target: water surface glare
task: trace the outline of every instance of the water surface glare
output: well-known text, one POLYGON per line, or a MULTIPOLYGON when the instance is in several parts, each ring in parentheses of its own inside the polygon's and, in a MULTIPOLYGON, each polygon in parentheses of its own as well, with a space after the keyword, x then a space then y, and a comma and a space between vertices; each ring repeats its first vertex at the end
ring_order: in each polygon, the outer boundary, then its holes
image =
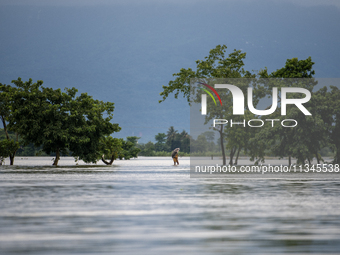
POLYGON ((173 167, 171 158, 152 158, 148 157, 116 162, 111 166, 80 163, 76 166, 72 158, 62 158, 58 167, 51 167, 51 158, 17 158, 14 166, 0 166, 0 254, 340 254, 340 179, 314 179, 305 174, 299 179, 198 179, 190 178, 189 170, 190 162, 189 158, 180 158, 178 167, 173 167))

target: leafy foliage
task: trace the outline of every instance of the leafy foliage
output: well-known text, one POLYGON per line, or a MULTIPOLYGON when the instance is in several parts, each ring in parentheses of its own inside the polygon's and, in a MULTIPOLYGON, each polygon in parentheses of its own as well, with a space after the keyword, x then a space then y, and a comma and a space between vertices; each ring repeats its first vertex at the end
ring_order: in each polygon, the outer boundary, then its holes
MULTIPOLYGON (((190 105, 190 100, 197 100, 201 94, 200 90, 197 93, 195 99, 190 98, 190 93, 193 94, 196 92, 190 91, 190 83, 193 79, 200 81, 212 78, 218 79, 219 78, 242 78, 240 77, 249 78, 256 76, 243 68, 244 64, 243 60, 245 59, 247 53, 243 53, 239 50, 235 50, 227 56, 225 54, 227 47, 226 45, 217 45, 214 49, 210 50, 209 55, 202 60, 196 60, 196 71, 194 71, 190 68, 186 69, 182 68, 179 73, 172 74, 177 78, 174 80, 169 82, 168 86, 163 86, 163 91, 159 94, 164 98, 158 102, 164 101, 168 97, 170 93, 175 93, 175 98, 178 98, 179 93, 183 93, 183 96, 187 98, 190 105)), ((224 105, 223 110, 219 107, 209 107, 209 109, 214 109, 208 111, 206 118, 206 123, 213 118, 224 119, 231 115, 231 107, 225 107, 224 105), (229 108, 229 112, 225 110, 229 108)), ((219 129, 214 129, 219 133, 220 137, 222 151, 223 163, 225 166, 226 162, 226 158, 224 148, 224 128, 222 124, 219 129)), ((230 92, 223 95, 223 102, 232 102, 230 92)), ((227 139, 232 139, 232 136, 228 136, 227 139)), ((233 141, 228 144, 236 143, 233 141)), ((238 145, 239 150, 242 148, 238 145)))
POLYGON ((42 146, 42 150, 48 154, 55 151, 56 155, 54 165, 57 165, 61 153, 68 153, 70 150, 73 156, 78 157, 86 162, 96 162, 100 154, 99 147, 101 138, 112 133, 120 130, 119 126, 110 122, 113 116, 114 104, 109 102, 104 102, 94 99, 85 93, 83 93, 76 98, 77 88, 65 89, 65 93, 58 89, 46 88, 42 86, 43 82, 39 81, 33 84, 32 79, 24 82, 19 78, 12 81, 17 87, 12 93, 11 104, 11 113, 8 118, 9 124, 9 128, 20 134, 25 144, 32 143, 36 146, 42 146))
POLYGON ((11 86, 4 84, 4 85, 0 83, 0 118, 4 127, 5 137, 6 140, 0 141, 1 142, 0 147, 1 147, 0 152, 0 164, 2 164, 2 159, 8 157, 10 157, 10 165, 14 165, 14 158, 18 149, 19 149, 18 135, 17 134, 15 138, 11 138, 9 134, 9 131, 7 127, 7 123, 11 115, 11 105, 13 92, 15 91, 11 86))
POLYGON ((246 53, 243 53, 239 50, 235 50, 226 57, 225 54, 227 47, 226 45, 217 45, 214 49, 210 50, 209 55, 202 60, 196 60, 196 71, 194 71, 190 68, 186 69, 182 68, 179 73, 172 74, 176 79, 169 82, 167 86, 162 86, 163 90, 160 94, 163 98, 158 102, 163 102, 171 93, 175 93, 175 98, 178 98, 179 93, 182 93, 184 98, 185 96, 190 104, 190 79, 211 78, 232 78, 249 77, 253 77, 249 71, 245 71, 243 67, 245 63, 242 61, 246 58, 246 53))
MULTIPOLYGON (((9 140, 5 139, 0 141, 0 158, 5 158, 10 156, 15 151, 19 148, 19 143, 13 140, 9 140)), ((1 162, 3 161, 1 160, 0 160, 1 162)))
MULTIPOLYGON (((281 99, 279 94, 278 109, 273 114, 264 116, 256 116, 246 109, 242 119, 274 119, 279 122, 285 119, 295 119, 299 124, 294 128, 286 128, 281 125, 268 125, 258 129, 240 126, 229 128, 222 125, 214 129, 219 133, 223 159, 223 164, 226 164, 224 148, 230 151, 230 165, 234 164, 232 158, 236 155, 235 163, 237 164, 238 155, 242 149, 250 154, 252 160, 264 162, 265 155, 269 154, 281 157, 289 156, 289 165, 292 157, 296 158, 298 163, 309 162, 315 157, 318 162, 322 159, 319 152, 327 146, 335 152, 334 162, 340 162, 340 125, 339 114, 340 110, 339 101, 339 88, 331 87, 330 93, 324 88, 316 92, 312 92, 317 82, 312 78, 315 73, 313 69, 314 61, 309 57, 301 61, 297 58, 287 59, 285 66, 269 74, 267 68, 260 71, 252 83, 253 91, 253 104, 255 108, 260 99, 266 96, 270 97, 274 86, 279 89, 285 87, 298 87, 308 89, 312 94, 312 99, 305 105, 313 115, 306 116, 294 106, 288 105, 286 116, 280 116, 281 99), (226 140, 226 146, 223 145, 226 140)), ((197 82, 214 83, 218 78, 255 78, 255 75, 243 69, 246 54, 235 50, 226 57, 225 53, 227 46, 219 45, 210 51, 208 56, 201 60, 196 60, 196 70, 182 68, 179 73, 172 74, 176 78, 163 87, 162 98, 159 102, 163 101, 173 92, 176 99, 180 93, 188 99, 189 105, 193 101, 200 101, 202 90, 190 90, 190 81, 196 80, 197 82)), ((208 108, 205 120, 205 124, 214 119, 231 119, 235 122, 241 121, 241 117, 232 115, 232 98, 231 93, 216 89, 221 97, 224 106, 215 106, 213 100, 207 100, 208 108)), ((207 144, 206 138, 203 134, 198 137, 196 141, 192 139, 192 147, 199 151, 199 144, 207 144)), ((169 130, 167 135, 168 144, 171 148, 179 146, 173 146, 176 130, 169 130)), ((239 84, 235 84, 246 94, 250 82, 242 79, 239 84)), ((287 98, 302 98, 300 93, 289 93, 287 98)))
MULTIPOLYGON (((304 88, 311 91, 312 97, 310 101, 304 105, 311 111, 312 116, 306 116, 294 106, 287 107, 287 114, 284 116, 280 116, 281 100, 280 96, 278 103, 278 110, 269 116, 264 116, 263 119, 275 119, 279 122, 285 119, 295 119, 299 124, 293 128, 286 128, 281 125, 276 125, 273 127, 269 125, 263 128, 256 136, 251 139, 251 143, 255 144, 251 153, 253 159, 257 157, 259 160, 264 161, 265 150, 269 151, 275 155, 280 157, 289 156, 289 164, 291 164, 291 158, 296 157, 298 163, 311 162, 312 157, 316 157, 319 162, 320 156, 318 152, 327 144, 326 128, 318 109, 321 105, 316 93, 312 92, 317 82, 312 76, 316 73, 312 69, 313 63, 310 57, 304 60, 299 60, 296 58, 288 59, 284 67, 268 74, 266 69, 259 72, 261 81, 264 86, 267 95, 270 96, 273 87, 295 87, 304 88)), ((299 98, 302 94, 294 93, 289 93, 287 98, 299 98)))
POLYGON ((127 137, 127 141, 125 141, 121 138, 114 138, 110 136, 106 136, 101 139, 100 144, 100 150, 103 154, 101 157, 101 159, 105 164, 110 165, 117 159, 119 158, 120 160, 125 159, 127 160, 131 158, 137 158, 139 151, 140 153, 140 149, 136 147, 137 139, 137 137, 127 137), (110 158, 110 161, 105 160, 110 158))

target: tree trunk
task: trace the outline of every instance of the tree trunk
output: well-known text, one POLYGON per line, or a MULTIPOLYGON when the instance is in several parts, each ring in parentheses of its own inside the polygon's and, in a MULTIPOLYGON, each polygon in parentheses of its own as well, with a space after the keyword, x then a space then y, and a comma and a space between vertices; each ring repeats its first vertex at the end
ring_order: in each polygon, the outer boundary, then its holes
POLYGON ((235 147, 233 147, 230 152, 230 158, 229 165, 231 165, 232 167, 233 163, 233 157, 235 153, 237 148, 235 147))
POLYGON ((7 140, 10 140, 9 135, 7 130, 7 126, 5 121, 4 116, 1 115, 1 117, 3 125, 7 140))
POLYGON ((56 155, 53 165, 56 166, 58 165, 58 162, 60 158, 60 153, 59 148, 57 148, 56 153, 56 155))
POLYGON ((336 164, 340 164, 340 146, 337 146, 336 148, 336 152, 335 157, 333 163, 336 164))
MULTIPOLYGON (((1 115, 1 117, 3 125, 7 140, 9 141, 10 139, 7 129, 7 126, 5 121, 4 116, 1 115)), ((16 152, 16 149, 10 156, 10 165, 14 165, 14 160, 16 152)), ((16 139, 18 143, 18 135, 16 132, 16 139)), ((2 164, 2 160, 1 162, 0 166, 2 164)))
POLYGON ((317 151, 315 154, 316 155, 317 163, 318 164, 320 164, 320 156, 317 151))
POLYGON ((288 159, 289 161, 289 166, 291 166, 291 157, 290 155, 288 159))
POLYGON ((222 153, 223 165, 226 165, 226 158, 224 146, 223 131, 223 125, 221 125, 221 129, 219 130, 220 136, 220 141, 222 153))
POLYGON ((15 154, 14 152, 11 156, 10 154, 10 165, 14 165, 14 160, 15 154))
POLYGON ((106 161, 104 157, 104 155, 102 155, 102 158, 101 158, 103 162, 107 165, 112 165, 112 163, 113 163, 115 159, 114 155, 113 154, 110 161, 106 161))
POLYGON ((239 146, 236 157, 234 164, 235 165, 239 164, 238 163, 239 154, 241 149, 241 146, 239 146))
MULTIPOLYGON (((10 165, 14 165, 14 160, 16 153, 17 150, 15 150, 12 154, 11 156, 10 154, 10 165)), ((16 140, 18 143, 18 133, 16 133, 16 140)))
POLYGON ((334 159, 332 163, 335 164, 340 164, 340 135, 339 137, 340 129, 340 114, 338 113, 335 115, 336 119, 335 125, 332 137, 334 139, 332 139, 335 145, 335 150, 336 148, 334 159))

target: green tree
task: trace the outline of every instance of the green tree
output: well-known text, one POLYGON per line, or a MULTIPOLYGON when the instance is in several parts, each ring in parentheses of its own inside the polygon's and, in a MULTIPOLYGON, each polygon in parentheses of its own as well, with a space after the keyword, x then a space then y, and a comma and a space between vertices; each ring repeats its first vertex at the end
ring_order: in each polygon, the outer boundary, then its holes
POLYGON ((13 153, 14 152, 19 148, 18 143, 13 140, 8 139, 10 140, 5 139, 0 141, 0 165, 2 165, 3 159, 9 157, 11 158, 10 164, 13 165, 14 158, 13 153))
POLYGON ((32 83, 32 79, 26 82, 19 79, 11 81, 18 87, 13 98, 12 111, 9 121, 9 127, 19 133, 22 137, 26 144, 31 143, 38 147, 42 144, 42 150, 48 154, 55 151, 56 155, 53 165, 57 165, 60 157, 61 153, 67 154, 70 150, 73 156, 77 157, 87 162, 96 162, 101 156, 99 148, 101 138, 115 132, 121 130, 119 126, 110 122, 113 116, 114 104, 109 102, 104 102, 95 100, 84 92, 76 98, 77 89, 66 89, 64 93, 59 89, 55 90, 48 88, 42 87, 43 82, 32 83))
MULTIPOLYGON (((251 153, 253 158, 259 156, 263 162, 264 156, 264 150, 267 149, 276 156, 283 157, 287 155, 291 166, 291 158, 296 156, 298 163, 304 163, 306 159, 310 162, 314 155, 320 161, 318 152, 325 143, 325 127, 322 118, 318 113, 314 98, 313 89, 317 82, 312 78, 315 72, 312 68, 314 63, 310 57, 304 60, 299 60, 296 58, 288 59, 284 67, 268 74, 267 69, 260 71, 260 81, 264 85, 267 95, 270 96, 274 87, 282 88, 283 87, 296 87, 305 88, 312 93, 312 98, 308 103, 304 104, 312 114, 311 116, 305 116, 296 106, 288 105, 286 116, 280 116, 281 100, 280 95, 278 101, 278 110, 269 116, 264 116, 263 119, 278 119, 277 124, 285 119, 295 119, 299 124, 293 128, 286 128, 279 124, 274 126, 268 125, 259 132, 254 139, 251 139, 251 143, 255 144, 251 153), (298 79, 300 78, 308 78, 306 79, 298 79)), ((289 93, 287 98, 300 98, 303 96, 298 93, 289 93)))
POLYGON ((95 100, 90 96, 83 92, 80 96, 71 101, 70 114, 70 120, 68 124, 71 131, 69 136, 70 140, 69 148, 73 155, 78 157, 86 162, 96 162, 98 159, 98 153, 100 145, 100 140, 102 137, 110 135, 115 132, 119 132, 121 129, 117 123, 110 123, 113 117, 114 103, 95 100))
POLYGON ((130 137, 129 136, 129 140, 125 141, 121 138, 114 138, 110 136, 106 136, 101 139, 100 147, 100 151, 104 154, 101 157, 102 162, 103 162, 107 165, 112 165, 112 164, 116 159, 120 159, 120 160, 124 159, 127 160, 133 157, 136 158, 140 150, 140 149, 136 148, 136 143, 130 141, 135 139, 130 137))
MULTIPOLYGON (((229 165, 237 165, 239 156, 242 149, 246 152, 251 150, 251 146, 252 146, 249 142, 250 139, 255 136, 258 130, 250 127, 246 124, 245 126, 241 125, 237 125, 232 127, 227 127, 224 132, 226 137, 227 143, 226 148, 230 151, 229 160, 229 165)), ((244 116, 233 116, 232 121, 241 123, 245 121, 243 120, 257 119, 257 117, 249 111, 245 110, 244 116)))
POLYGON ((140 137, 132 136, 130 136, 126 138, 126 141, 123 140, 122 149, 123 149, 119 155, 119 159, 126 159, 135 158, 137 157, 140 150, 141 149, 137 148, 138 139, 140 139, 140 137))
POLYGON ((134 136, 130 136, 126 138, 128 142, 130 142, 135 145, 139 144, 138 143, 138 139, 139 141, 140 137, 134 136))
POLYGON ((312 61, 311 57, 306 58, 308 59, 302 60, 298 60, 298 58, 287 59, 284 67, 273 72, 269 74, 267 68, 264 69, 259 72, 260 77, 263 78, 312 78, 315 73, 315 72, 312 68, 315 63, 312 61))
POLYGON ((196 71, 194 71, 190 68, 186 69, 182 68, 179 73, 172 74, 177 78, 174 80, 169 82, 168 86, 163 85, 163 90, 160 94, 163 98, 158 102, 163 102, 171 93, 175 93, 175 97, 176 99, 181 92, 186 99, 187 98, 188 103, 190 103, 190 79, 209 78, 239 78, 244 76, 247 77, 253 77, 249 71, 245 71, 243 67, 244 65, 243 59, 246 57, 246 53, 243 53, 239 50, 235 50, 226 57, 225 58, 225 54, 227 47, 226 45, 218 45, 213 49, 209 51, 209 56, 202 60, 196 60, 196 71))
POLYGON ((192 145, 191 144, 192 148, 191 152, 199 152, 203 153, 206 152, 209 146, 209 144, 205 135, 203 134, 199 134, 196 140, 192 139, 191 141, 192 145))
POLYGON ((15 89, 10 86, 11 85, 1 84, 0 82, 0 117, 2 124, 4 128, 5 135, 6 135, 5 140, 0 141, 0 161, 1 165, 3 160, 1 159, 8 157, 10 158, 10 165, 14 165, 14 160, 16 153, 20 146, 19 145, 19 141, 18 134, 16 134, 15 139, 10 138, 9 133, 9 131, 7 127, 7 123, 12 113, 12 108, 11 108, 13 97, 14 92, 15 94, 15 89))
MULTIPOLYGON (((179 93, 182 93, 189 103, 192 99, 189 94, 194 92, 190 90, 190 85, 191 79, 195 79, 198 81, 207 81, 208 78, 236 78, 246 77, 248 78, 256 76, 243 68, 244 64, 243 60, 245 59, 247 53, 243 53, 239 50, 235 50, 226 57, 225 54, 227 47, 226 45, 218 45, 213 49, 209 51, 209 56, 202 60, 196 60, 196 71, 194 71, 190 68, 186 69, 182 68, 179 73, 172 74, 177 78, 174 80, 169 82, 168 86, 163 86, 163 91, 159 94, 163 97, 159 102, 164 101, 171 93, 175 93, 175 98, 178 98, 179 93)), ((208 107, 214 111, 208 111, 205 122, 206 124, 211 120, 215 118, 218 119, 225 119, 231 114, 230 111, 222 111, 222 109, 218 107, 208 107)), ((226 159, 224 145, 224 125, 220 125, 219 128, 214 129, 219 133, 222 151, 223 164, 226 165, 226 159)), ((193 94, 197 94, 196 101, 201 93, 199 91, 193 94)), ((231 95, 225 94, 230 99, 231 95)), ((223 102, 229 102, 224 100, 223 100, 223 102)))
POLYGON ((171 151, 175 149, 176 148, 178 148, 175 146, 178 146, 178 142, 176 142, 176 136, 178 133, 178 131, 174 129, 174 127, 172 126, 168 129, 167 134, 167 141, 166 143, 169 147, 171 151))
POLYGON ((218 147, 214 142, 214 132, 212 131, 206 131, 198 136, 196 140, 192 138, 191 139, 190 144, 191 142, 191 152, 200 152, 198 153, 211 152, 218 151, 218 147))
POLYGON ((327 144, 332 150, 335 153, 333 163, 336 164, 340 164, 340 104, 340 89, 334 86, 330 86, 330 90, 329 92, 326 86, 322 88, 314 94, 314 99, 317 111, 321 117, 326 128, 327 136, 327 144))
POLYGON ((333 125, 331 125, 329 129, 330 131, 330 141, 333 146, 335 153, 335 155, 333 163, 336 164, 340 164, 340 112, 340 99, 339 101, 340 95, 340 89, 334 86, 331 86, 331 88, 329 100, 331 100, 330 107, 331 105, 331 112, 333 119, 333 125))
MULTIPOLYGON (((244 115, 234 115, 233 110, 234 99, 232 94, 229 90, 216 88, 216 90, 220 96, 221 100, 224 104, 216 104, 211 100, 207 100, 207 112, 205 118, 205 124, 209 123, 214 119, 224 119, 229 121, 229 124, 219 124, 211 128, 219 133, 219 141, 222 152, 223 164, 226 164, 225 148, 230 151, 230 157, 229 164, 233 165, 233 159, 236 157, 235 163, 237 164, 238 159, 241 149, 247 150, 248 143, 248 139, 253 135, 255 130, 242 125, 231 125, 231 121, 241 123, 243 123, 245 119, 253 119, 257 117, 248 110, 244 109, 244 115), (223 144, 226 140, 226 146, 223 144)), ((239 78, 211 79, 206 82, 213 86, 213 84, 232 84, 236 86, 245 94, 250 86, 251 85, 253 89, 253 106, 256 107, 259 101, 259 99, 265 95, 263 87, 258 84, 254 78, 243 77, 239 78)), ((195 101, 200 102, 201 94, 205 92, 198 88, 195 92, 193 88, 193 94, 195 98, 195 101)))
POLYGON ((107 165, 112 165, 112 164, 118 157, 119 152, 122 150, 122 140, 117 138, 113 138, 112 136, 108 136, 101 138, 100 149, 100 150, 103 154, 101 158, 102 161, 107 165), (109 161, 106 160, 109 159, 109 161))
POLYGON ((166 141, 166 137, 168 136, 164 133, 159 133, 155 136, 155 141, 156 139, 157 143, 164 144, 166 141))
POLYGON ((205 134, 205 136, 207 140, 207 141, 212 142, 214 141, 215 137, 215 133, 212 131, 207 131, 203 133, 204 136, 205 134))
POLYGON ((167 151, 169 150, 166 144, 166 139, 167 135, 164 133, 158 133, 155 137, 156 142, 155 145, 155 151, 167 151))
POLYGON ((177 136, 177 140, 181 141, 179 142, 179 146, 177 146, 177 148, 181 148, 181 151, 186 153, 190 153, 190 137, 188 133, 184 130, 179 134, 177 136))
POLYGON ((141 150, 139 154, 139 155, 146 156, 154 156, 155 150, 155 144, 153 142, 149 141, 148 143, 140 145, 139 147, 141 150))

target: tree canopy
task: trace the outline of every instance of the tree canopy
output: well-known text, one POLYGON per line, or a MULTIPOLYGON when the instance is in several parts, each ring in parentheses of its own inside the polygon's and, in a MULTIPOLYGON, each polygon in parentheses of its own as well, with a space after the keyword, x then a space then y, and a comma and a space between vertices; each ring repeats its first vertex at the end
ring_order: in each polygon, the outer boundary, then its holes
POLYGON ((0 117, 4 130, 6 136, 5 139, 1 140, 0 143, 0 165, 2 164, 3 158, 9 157, 10 159, 10 165, 14 165, 14 158, 19 147, 18 135, 17 133, 14 139, 10 137, 8 128, 7 127, 7 123, 11 115, 11 106, 12 98, 14 90, 10 85, 2 84, 0 82, 0 117))
POLYGON ((101 156, 101 160, 107 165, 112 165, 113 161, 117 159, 129 159, 137 156, 140 151, 140 149, 136 147, 137 142, 138 138, 134 136, 135 137, 127 137, 127 140, 125 141, 121 138, 114 138, 111 136, 106 136, 101 139, 100 144, 100 151, 104 154, 101 156))
POLYGON ((173 92, 176 99, 181 92, 190 104, 190 79, 211 78, 231 78, 250 77, 254 77, 251 73, 243 68, 244 64, 243 60, 244 60, 247 54, 240 51, 242 50, 236 50, 236 49, 227 56, 225 55, 227 47, 226 45, 217 45, 215 48, 209 51, 209 56, 205 57, 204 60, 196 60, 196 72, 190 68, 185 69, 185 68, 180 69, 180 72, 172 75, 177 79, 169 81, 168 85, 162 85, 163 90, 160 94, 163 98, 158 102, 162 102, 173 92))
MULTIPOLYGON (((286 119, 295 119, 299 124, 294 128, 286 128, 281 125, 268 125, 259 129, 250 128, 246 125, 231 128, 221 125, 214 129, 220 134, 219 140, 221 144, 223 164, 226 164, 224 148, 230 152, 230 165, 237 164, 238 155, 242 149, 250 155, 252 160, 263 161, 266 155, 272 155, 280 157, 288 157, 291 165, 291 157, 296 158, 298 163, 310 162, 315 157, 319 163, 322 159, 319 152, 327 146, 335 152, 334 162, 339 163, 340 159, 339 88, 332 85, 328 91, 326 87, 317 91, 313 91, 318 82, 313 78, 315 72, 313 68, 314 63, 310 57, 301 61, 297 58, 287 59, 283 67, 268 74, 268 68, 263 69, 255 75, 244 69, 244 61, 246 53, 235 50, 227 56, 225 54, 227 47, 223 45, 217 45, 214 49, 210 50, 209 55, 202 60, 196 60, 196 70, 181 68, 179 73, 172 74, 176 79, 169 81, 167 86, 162 86, 163 90, 159 95, 163 98, 158 102, 163 102, 172 92, 177 99, 180 93, 187 99, 189 103, 201 101, 202 90, 190 89, 190 82, 207 83, 213 86, 219 78, 225 78, 227 83, 229 78, 241 78, 236 85, 242 90, 243 94, 247 94, 247 88, 251 86, 253 90, 252 101, 255 109, 258 102, 263 98, 272 96, 273 86, 279 89, 277 109, 272 115, 259 116, 254 114, 245 107, 243 116, 233 115, 232 107, 233 98, 229 92, 216 89, 223 103, 223 107, 210 100, 207 100, 207 110, 205 118, 205 125, 214 119, 232 119, 236 122, 245 119, 256 119, 261 120, 274 119, 280 122, 286 119), (287 105, 286 115, 281 116, 281 95, 279 90, 283 87, 295 87, 304 88, 311 92, 311 100, 305 105, 313 115, 307 116, 293 105, 287 105), (247 82, 245 78, 252 78, 252 82, 247 82), (236 155, 235 163, 233 163, 233 156, 236 155)), ((200 135, 192 146, 196 149, 199 143, 206 144, 206 136, 200 135)), ((286 98, 302 98, 301 93, 288 93, 286 98)), ((169 132, 169 138, 173 132, 169 132)))
MULTIPOLYGON (((247 54, 236 49, 227 56, 226 55, 227 45, 217 45, 214 49, 210 50, 209 55, 202 60, 196 60, 196 71, 194 71, 190 68, 186 69, 182 68, 179 73, 172 74, 177 78, 174 80, 169 82, 168 86, 163 86, 163 91, 159 94, 163 97, 159 102, 163 101, 168 97, 170 93, 175 93, 175 97, 176 99, 181 92, 185 98, 186 97, 190 105, 191 100, 198 100, 202 92, 198 91, 195 99, 190 98, 190 93, 194 93, 190 89, 190 84, 193 80, 200 81, 206 81, 207 79, 218 78, 248 78, 255 77, 255 74, 251 74, 251 72, 244 69, 244 60, 247 54)), ((209 108, 210 109, 207 114, 205 122, 208 122, 214 118, 223 119, 227 118, 231 115, 230 108, 224 106, 222 111, 221 107, 209 108), (225 111, 225 109, 229 109, 229 111, 225 111)), ((225 166, 226 162, 224 139, 224 131, 225 127, 222 125, 218 128, 214 129, 219 133, 222 152, 223 163, 225 166)), ((230 93, 223 93, 222 96, 225 102, 232 102, 230 93)), ((233 150, 240 149, 240 146, 231 149, 233 150)), ((232 139, 232 136, 227 136, 227 139, 232 139)), ((231 141, 227 144, 232 145, 231 141)), ((231 158, 232 156, 234 153, 231 153, 231 158)))
POLYGON ((42 86, 43 82, 39 81, 33 84, 32 79, 24 82, 20 78, 12 81, 16 87, 9 88, 2 86, 2 90, 7 89, 6 93, 7 101, 1 100, 7 104, 1 103, 1 113, 7 114, 5 120, 8 121, 8 128, 18 134, 23 140, 25 144, 32 143, 36 146, 42 146, 42 150, 47 153, 55 152, 56 156, 53 164, 57 165, 61 154, 70 154, 88 163, 95 162, 101 158, 102 154, 102 148, 101 141, 103 137, 111 135, 113 132, 117 132, 121 129, 118 124, 110 123, 113 117, 114 103, 100 101, 94 99, 86 93, 76 96, 77 89, 73 88, 69 89, 65 88, 65 93, 58 89, 47 88, 42 86))

